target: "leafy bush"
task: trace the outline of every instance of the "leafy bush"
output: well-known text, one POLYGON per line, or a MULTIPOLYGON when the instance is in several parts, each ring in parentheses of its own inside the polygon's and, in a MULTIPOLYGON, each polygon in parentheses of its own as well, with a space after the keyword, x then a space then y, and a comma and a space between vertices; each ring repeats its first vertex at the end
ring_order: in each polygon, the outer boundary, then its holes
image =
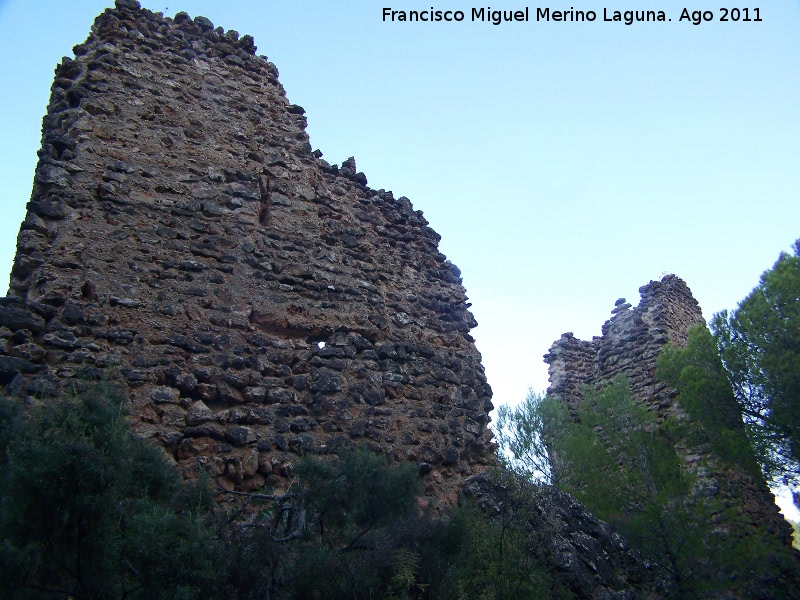
POLYGON ((308 456, 297 465, 297 474, 304 487, 303 506, 308 512, 308 529, 295 550, 295 556, 287 574, 289 597, 326 599, 343 598, 371 598, 407 592, 415 584, 418 556, 398 542, 397 527, 414 509, 417 490, 417 467, 411 464, 389 465, 385 458, 374 454, 365 447, 344 452, 331 460, 308 456))
POLYGON ((131 435, 117 396, 102 387, 83 397, 22 411, 10 400, 0 399, 0 436, 5 448, 0 460, 0 589, 5 597, 33 598, 58 596, 76 598, 196 598, 213 587, 218 549, 204 521, 210 506, 208 497, 201 488, 185 489, 175 469, 169 465, 159 449, 131 435))

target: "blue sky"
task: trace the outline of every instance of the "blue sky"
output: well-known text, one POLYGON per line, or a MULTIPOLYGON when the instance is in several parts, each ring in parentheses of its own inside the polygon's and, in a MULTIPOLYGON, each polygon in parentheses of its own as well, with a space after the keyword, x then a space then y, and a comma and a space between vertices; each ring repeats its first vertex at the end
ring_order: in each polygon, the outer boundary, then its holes
MULTIPOLYGON (((565 330, 585 339, 598 334, 619 296, 638 303, 638 287, 669 272, 685 278, 709 319, 714 312, 735 306, 800 234, 800 0, 775 0, 760 10, 761 22, 719 22, 719 3, 697 2, 691 10, 712 10, 715 21, 696 26, 679 20, 683 5, 670 0, 624 3, 574 2, 574 9, 598 12, 595 23, 469 23, 470 2, 314 2, 163 0, 143 4, 172 17, 178 9, 210 18, 216 25, 253 35, 259 50, 277 65, 290 100, 306 108, 312 145, 333 163, 354 155, 371 186, 407 196, 443 237, 440 248, 461 270, 479 327, 474 332, 498 404, 519 402, 529 386, 543 391, 548 377, 541 357, 565 330), (468 17, 461 23, 383 23, 382 7, 409 10, 463 10, 468 17), (604 5, 611 12, 638 6, 663 11, 673 22, 625 24, 602 22, 604 5)), ((0 268, 4 281, 13 259, 15 240, 30 190, 54 65, 86 36, 93 19, 110 1, 82 0, 75 2, 0 0, 0 111, 2 118, 0 232, 0 268)), ((491 9, 522 10, 526 5, 497 1, 491 9)))

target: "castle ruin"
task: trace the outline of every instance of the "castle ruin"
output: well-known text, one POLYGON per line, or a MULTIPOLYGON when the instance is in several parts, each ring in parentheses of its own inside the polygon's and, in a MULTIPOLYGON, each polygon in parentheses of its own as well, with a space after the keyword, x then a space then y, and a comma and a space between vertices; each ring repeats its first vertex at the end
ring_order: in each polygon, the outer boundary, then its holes
MULTIPOLYGON (((602 327, 602 335, 587 341, 576 339, 572 333, 565 333, 551 347, 544 361, 549 365, 550 387, 547 393, 559 397, 573 408, 582 402, 586 385, 594 388, 609 384, 621 375, 627 379, 634 399, 645 404, 662 420, 669 416, 685 417, 685 412, 680 405, 680 395, 656 377, 657 358, 668 342, 679 347, 685 346, 690 328, 705 325, 701 310, 685 282, 675 275, 666 275, 659 281, 652 281, 639 289, 641 299, 638 306, 633 307, 622 298, 617 301, 611 317, 602 327)), ((729 508, 737 509, 742 532, 766 531, 788 547, 792 545, 791 528, 780 513, 772 494, 763 479, 756 480, 737 466, 721 464, 706 448, 687 447, 678 439, 676 448, 691 469, 703 459, 710 469, 704 477, 729 508)), ((731 406, 735 419, 744 431, 737 407, 731 406)))
POLYGON ((31 199, 19 234, 8 296, 0 300, 0 382, 13 394, 44 399, 83 389, 105 378, 123 386, 136 435, 157 441, 188 479, 207 467, 226 490, 281 489, 289 483, 293 461, 305 453, 334 453, 343 446, 364 443, 393 460, 418 462, 428 497, 453 502, 459 481, 490 464, 494 451, 488 426, 492 395, 470 329, 476 326, 458 270, 437 248, 440 237, 407 198, 370 188, 352 158, 339 167, 327 163, 309 144, 303 108, 288 102, 275 66, 257 53, 253 39, 179 12, 173 20, 143 8, 134 0, 119 0, 96 19, 89 38, 56 68, 31 199))

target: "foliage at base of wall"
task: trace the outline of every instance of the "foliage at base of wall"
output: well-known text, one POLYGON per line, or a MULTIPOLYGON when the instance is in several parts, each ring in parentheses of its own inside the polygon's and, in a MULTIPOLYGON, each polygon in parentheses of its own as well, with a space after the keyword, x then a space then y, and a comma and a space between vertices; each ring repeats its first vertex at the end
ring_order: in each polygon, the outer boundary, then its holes
POLYGON ((708 444, 712 453, 723 463, 743 470, 756 481, 764 482, 754 449, 748 438, 740 412, 713 338, 708 329, 703 326, 697 326, 690 329, 685 347, 679 348, 669 345, 659 355, 657 377, 679 392, 678 401, 680 406, 694 421, 693 427, 683 422, 681 433, 688 436, 683 443, 688 447, 701 447, 708 444))
POLYGON ((0 399, 0 596, 7 598, 57 598, 94 599, 125 598, 325 599, 396 598, 477 599, 574 597, 556 583, 522 513, 509 509, 489 516, 468 500, 448 518, 427 518, 416 507, 417 473, 413 466, 394 465, 362 448, 335 457, 306 457, 297 466, 298 482, 282 497, 261 493, 228 496, 229 502, 213 503, 206 485, 186 486, 160 449, 131 435, 116 391, 99 387, 87 395, 36 406, 20 405, 20 400, 0 399))
POLYGON ((80 399, 65 400, 57 405, 32 407, 25 411, 13 401, 3 399, 0 405, 0 491, 0 577, 5 597, 32 597, 118 598, 129 597, 167 598, 193 597, 213 582, 216 545, 205 520, 211 509, 210 497, 202 487, 184 488, 159 450, 132 437, 118 399, 108 390, 98 389, 80 399))

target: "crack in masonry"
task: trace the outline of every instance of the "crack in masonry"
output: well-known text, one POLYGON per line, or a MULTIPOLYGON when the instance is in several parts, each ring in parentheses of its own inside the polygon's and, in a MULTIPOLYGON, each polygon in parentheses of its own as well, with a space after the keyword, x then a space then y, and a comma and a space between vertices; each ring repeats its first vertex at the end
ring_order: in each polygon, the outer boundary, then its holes
POLYGON ((259 221, 262 226, 269 226, 271 202, 269 195, 269 179, 262 174, 258 178, 258 182, 260 195, 261 209, 259 215, 259 221))

